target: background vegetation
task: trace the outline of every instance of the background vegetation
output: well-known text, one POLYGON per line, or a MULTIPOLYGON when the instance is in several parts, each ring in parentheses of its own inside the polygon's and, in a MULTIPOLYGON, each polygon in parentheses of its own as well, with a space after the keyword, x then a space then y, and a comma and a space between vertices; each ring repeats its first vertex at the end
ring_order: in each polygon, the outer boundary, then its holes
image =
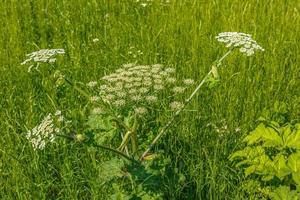
POLYGON ((43 83, 43 87, 38 86, 41 79, 30 75, 25 67, 20 65, 26 54, 44 48, 63 48, 66 52, 65 56, 57 62, 57 67, 74 80, 84 82, 96 80, 125 63, 136 61, 141 64, 152 64, 159 63, 176 68, 178 78, 191 77, 199 81, 210 69, 210 64, 227 50, 213 38, 220 32, 234 31, 250 33, 266 51, 249 58, 236 53, 224 62, 225 67, 220 70, 221 84, 216 88, 202 90, 169 133, 159 145, 165 149, 165 153, 170 157, 172 166, 185 175, 186 179, 183 185, 172 184, 172 179, 164 186, 168 199, 247 199, 241 190, 241 182, 244 178, 243 172, 237 170, 227 157, 240 146, 242 137, 255 127, 256 121, 264 108, 273 108, 273 104, 277 101, 285 102, 289 107, 290 120, 299 120, 300 112, 300 46, 300 6, 298 0, 249 0, 245 1, 233 0, 175 0, 163 6, 157 0, 151 5, 144 7, 134 1, 102 0, 78 1, 38 0, 5 0, 0 3, 0 161, 0 199, 107 199, 110 191, 105 189, 99 178, 104 173, 96 167, 105 159, 106 152, 91 151, 80 145, 65 144, 65 148, 60 148, 54 145, 41 152, 35 152, 24 136, 26 129, 32 128, 47 113, 59 109, 67 112, 69 116, 78 119, 75 132, 80 132, 84 127, 84 111, 87 103, 85 99, 66 88, 63 93, 65 101, 59 100, 50 80, 43 83), (96 37, 99 41, 93 42, 96 37))

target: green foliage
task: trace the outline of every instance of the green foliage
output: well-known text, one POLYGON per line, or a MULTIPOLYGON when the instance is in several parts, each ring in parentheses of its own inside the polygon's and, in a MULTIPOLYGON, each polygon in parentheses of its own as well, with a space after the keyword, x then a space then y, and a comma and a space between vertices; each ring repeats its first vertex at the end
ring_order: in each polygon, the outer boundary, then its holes
POLYGON ((116 137, 117 131, 117 129, 114 122, 112 120, 114 119, 110 116, 106 115, 99 115, 91 114, 88 118, 87 125, 89 128, 89 130, 94 132, 94 138, 93 138, 97 144, 104 144, 109 142, 116 137))
MULTIPOLYGON (((98 179, 97 167, 103 162, 111 159, 111 154, 103 151, 89 151, 77 143, 62 143, 64 148, 52 148, 38 154, 29 148, 22 134, 25 130, 24 126, 29 127, 37 122, 47 112, 60 108, 74 118, 72 132, 96 135, 97 130, 86 132, 86 117, 81 113, 88 113, 89 105, 86 100, 66 87, 60 78, 56 83, 60 91, 53 90, 53 82, 48 79, 33 78, 20 63, 24 60, 25 54, 41 48, 64 48, 66 52, 65 56, 58 60, 57 67, 61 72, 76 81, 85 82, 95 80, 116 69, 114 67, 128 62, 149 63, 161 63, 173 66, 177 69, 181 77, 193 75, 197 79, 204 76, 214 58, 221 56, 223 50, 216 50, 213 36, 220 31, 226 30, 247 31, 263 44, 266 49, 265 53, 249 59, 230 59, 223 63, 230 67, 221 71, 222 84, 212 92, 203 91, 192 104, 181 118, 184 123, 177 124, 171 139, 164 140, 157 146, 173 150, 172 167, 180 160, 184 160, 183 168, 178 170, 190 177, 185 184, 169 184, 167 191, 172 197, 166 195, 166 199, 249 199, 240 195, 239 189, 242 185, 240 174, 228 168, 230 164, 226 157, 239 140, 240 134, 225 134, 221 142, 216 145, 215 135, 206 130, 204 118, 209 121, 226 118, 229 129, 239 127, 244 131, 253 125, 251 121, 264 106, 271 104, 276 100, 283 99, 291 103, 290 115, 297 118, 300 114, 299 93, 299 37, 300 25, 298 0, 274 1, 263 1, 217 0, 211 1, 191 0, 187 1, 171 0, 170 6, 160 6, 158 1, 151 6, 144 8, 131 1, 109 0, 90 1, 44 0, 35 1, 21 0, 18 1, 1 1, 0 52, 0 180, 0 199, 110 199, 110 192, 98 179), (136 56, 128 55, 132 46, 144 54, 136 56), (187 148, 175 143, 182 137, 186 138, 187 148), (222 80, 236 72, 240 73, 228 82, 222 80), (98 38, 98 42, 94 42, 93 38, 98 38)), ((166 113, 158 112, 161 121, 166 120, 166 113)), ((150 131, 155 135, 158 128, 152 126, 152 122, 150 131)), ((48 65, 40 68, 48 71, 48 65)), ((118 198, 123 199, 125 193, 118 198)))
POLYGON ((124 173, 122 169, 124 168, 125 164, 123 160, 115 157, 110 160, 104 162, 100 164, 99 169, 101 171, 100 174, 101 174, 100 178, 103 184, 107 183, 111 181, 115 178, 119 178, 124 176, 124 173))
POLYGON ((290 199, 299 198, 300 192, 300 184, 299 180, 300 172, 300 123, 294 125, 288 124, 281 126, 273 121, 269 123, 261 123, 242 140, 247 145, 244 149, 234 152, 230 157, 230 161, 238 161, 236 165, 238 167, 244 167, 244 172, 246 177, 251 176, 252 179, 257 179, 268 184, 269 185, 274 187, 283 185, 269 195, 276 200, 288 194, 289 198, 282 198, 285 199, 290 199), (295 189, 290 191, 290 187, 295 189))
POLYGON ((270 198, 273 200, 299 200, 300 198, 300 193, 296 193, 298 192, 294 190, 290 190, 290 188, 286 186, 281 186, 277 188, 272 192, 270 194, 270 198))
POLYGON ((169 176, 175 175, 176 179, 175 182, 178 184, 182 183, 185 179, 183 175, 175 172, 170 166, 171 160, 167 158, 163 158, 162 156, 158 156, 154 159, 148 160, 142 163, 135 163, 120 159, 116 158, 103 162, 99 167, 101 174, 100 178, 103 185, 113 188, 113 193, 111 197, 113 199, 129 199, 133 200, 137 199, 150 200, 162 200, 164 196, 164 187, 169 176))

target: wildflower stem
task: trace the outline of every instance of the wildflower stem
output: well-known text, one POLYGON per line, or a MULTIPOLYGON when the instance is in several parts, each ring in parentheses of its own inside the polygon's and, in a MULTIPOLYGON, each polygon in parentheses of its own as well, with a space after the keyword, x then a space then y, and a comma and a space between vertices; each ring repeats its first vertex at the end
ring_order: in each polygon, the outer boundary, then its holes
POLYGON ((123 157, 132 162, 137 163, 138 163, 138 161, 130 157, 125 154, 124 153, 112 148, 101 145, 95 144, 94 142, 93 146, 96 147, 106 150, 110 151, 123 157))
MULTIPOLYGON (((159 133, 148 147, 143 153, 141 157, 140 158, 141 162, 143 160, 145 156, 147 156, 148 153, 157 142, 160 138, 173 123, 176 118, 184 109, 190 102, 195 95, 204 84, 212 73, 214 71, 211 69, 202 80, 196 88, 189 97, 190 98, 186 99, 184 104, 180 109, 176 111, 167 123, 161 129, 159 133)), ((216 67, 218 67, 220 66, 222 61, 231 53, 233 49, 230 49, 229 51, 224 54, 221 58, 214 62, 216 67)))
MULTIPOLYGON (((128 156, 122 152, 112 148, 105 146, 94 143, 92 143, 93 146, 99 148, 106 150, 119 155, 128 160, 135 163, 138 163, 138 161, 128 156)), ((58 136, 73 140, 74 140, 74 136, 72 135, 58 135, 58 136)))

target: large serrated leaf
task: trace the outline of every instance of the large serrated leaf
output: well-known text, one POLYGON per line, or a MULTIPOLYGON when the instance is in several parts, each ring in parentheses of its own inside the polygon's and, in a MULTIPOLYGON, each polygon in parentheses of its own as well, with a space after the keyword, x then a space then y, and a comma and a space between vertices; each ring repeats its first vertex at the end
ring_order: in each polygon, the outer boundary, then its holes
POLYGON ((273 128, 269 127, 266 127, 264 131, 264 135, 263 133, 262 136, 261 135, 263 142, 264 140, 263 146, 268 147, 281 147, 283 144, 282 138, 278 135, 277 130, 276 132, 273 128))
POLYGON ((250 132, 250 134, 245 137, 243 141, 244 142, 245 142, 249 145, 250 145, 260 142, 261 137, 265 134, 265 125, 262 123, 258 125, 254 131, 250 132))
POLYGON ((122 159, 116 158, 111 158, 113 159, 103 162, 100 166, 100 175, 99 177, 103 183, 106 183, 110 181, 115 178, 122 177, 124 174, 122 170, 122 169, 124 166, 124 162, 122 159))
POLYGON ((108 116, 100 115, 90 115, 88 119, 87 125, 91 128, 91 129, 96 130, 108 131, 113 129, 114 127, 112 122, 112 118, 108 116))

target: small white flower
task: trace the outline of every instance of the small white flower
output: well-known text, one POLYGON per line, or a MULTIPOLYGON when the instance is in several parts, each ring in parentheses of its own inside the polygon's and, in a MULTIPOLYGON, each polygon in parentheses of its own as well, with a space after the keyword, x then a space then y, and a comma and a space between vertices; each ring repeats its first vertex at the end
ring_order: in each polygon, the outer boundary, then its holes
POLYGON ((166 67, 165 72, 170 73, 174 73, 176 70, 173 68, 167 68, 166 67))
POLYGON ((115 95, 111 94, 106 95, 104 98, 104 99, 108 100, 106 101, 110 101, 114 99, 115 99, 115 95))
POLYGON ((131 97, 131 101, 132 100, 137 102, 142 100, 142 96, 140 95, 135 95, 131 97))
POLYGON ((240 132, 241 130, 241 128, 237 127, 235 130, 235 132, 240 132))
POLYGON ((103 113, 103 110, 99 107, 97 107, 92 110, 92 114, 93 114, 97 115, 103 113))
POLYGON ((128 93, 130 94, 134 94, 138 93, 138 90, 135 88, 133 88, 129 90, 128 93))
POLYGON ((90 100, 93 102, 96 102, 100 100, 100 97, 96 96, 92 96, 90 100))
POLYGON ((133 67, 135 65, 132 63, 126 63, 128 64, 124 64, 123 67, 126 69, 133 67))
POLYGON ((155 96, 146 96, 146 98, 145 98, 147 102, 152 103, 158 102, 156 101, 159 99, 155 96))
POLYGON ((134 111, 137 115, 141 116, 146 114, 148 111, 146 108, 142 107, 137 107, 139 108, 135 108, 134 111))
POLYGON ((119 91, 121 92, 117 92, 116 95, 117 96, 122 98, 126 97, 127 93, 125 92, 119 91))
POLYGON ((172 84, 176 82, 176 79, 172 77, 168 78, 166 80, 167 83, 171 83, 172 84))
POLYGON ((175 87, 171 90, 176 94, 180 94, 184 92, 186 88, 178 86, 175 87))
POLYGON ((159 90, 157 91, 162 90, 164 89, 164 86, 160 84, 157 84, 153 86, 154 90, 159 90))
POLYGON ((194 80, 192 79, 187 79, 183 80, 183 83, 186 85, 193 85, 194 84, 194 80))
POLYGON ((63 116, 59 116, 57 120, 59 122, 63 122, 64 121, 64 117, 63 116))
POLYGON ((182 109, 184 106, 184 104, 183 103, 178 101, 173 101, 175 102, 171 102, 170 105, 171 110, 175 111, 178 110, 182 109))
POLYGON ((99 42, 99 39, 98 38, 94 38, 92 41, 95 43, 99 42))
POLYGON ((144 94, 148 92, 150 90, 147 88, 143 87, 142 86, 139 90, 140 93, 144 94))
POLYGON ((60 116, 62 114, 60 110, 57 110, 54 115, 56 116, 60 116))
POLYGON ((126 102, 124 101, 126 100, 120 99, 113 102, 114 107, 115 106, 118 107, 124 106, 126 102))
POLYGON ((97 85, 97 81, 91 81, 88 83, 87 84, 88 87, 93 88, 97 85))

